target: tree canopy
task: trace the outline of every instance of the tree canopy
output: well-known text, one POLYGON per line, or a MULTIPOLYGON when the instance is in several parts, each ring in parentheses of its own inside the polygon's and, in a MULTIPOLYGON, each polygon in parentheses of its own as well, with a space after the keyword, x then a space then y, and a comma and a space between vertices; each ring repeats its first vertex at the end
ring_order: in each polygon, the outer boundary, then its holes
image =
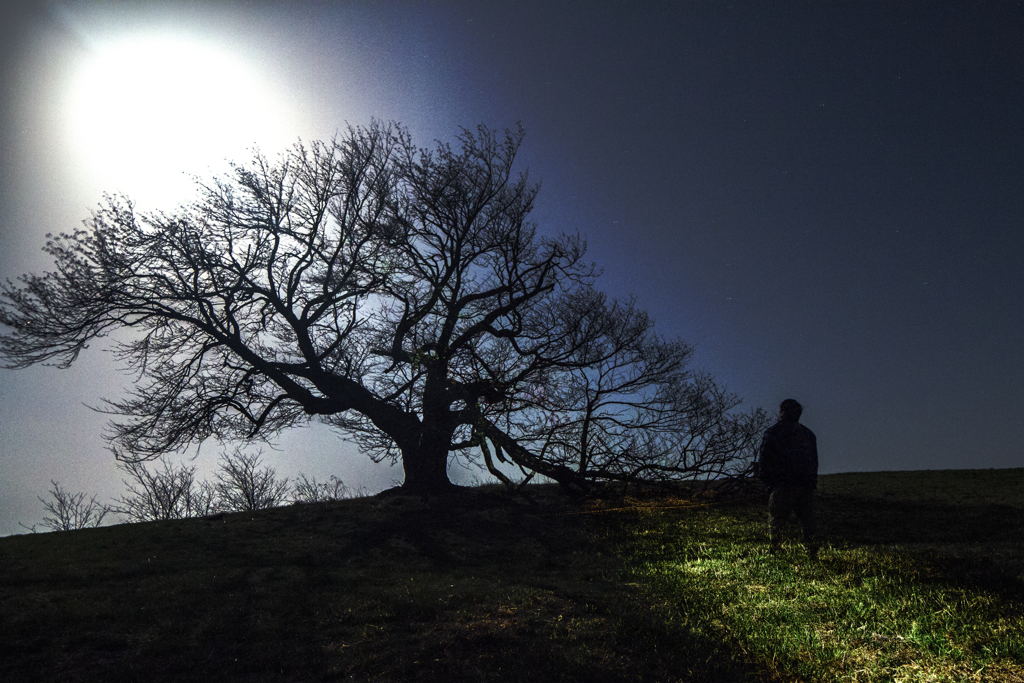
POLYGON ((539 187, 513 168, 523 131, 463 130, 456 147, 417 148, 403 127, 377 123, 349 129, 329 142, 298 143, 276 160, 259 153, 224 176, 198 182, 198 199, 174 211, 142 213, 124 196, 107 197, 81 230, 48 237, 45 249, 55 261, 55 271, 7 282, 0 293, 0 321, 11 329, 0 338, 0 355, 9 369, 44 363, 67 367, 92 340, 110 334, 113 351, 136 380, 125 396, 105 403, 113 417, 106 437, 119 460, 149 460, 213 437, 227 442, 263 439, 317 419, 352 437, 370 458, 401 460, 407 489, 429 492, 446 489, 451 456, 477 461, 506 481, 501 462, 579 489, 591 481, 732 473, 742 466, 764 421, 762 412, 736 413, 737 398, 724 392, 710 377, 690 371, 691 347, 655 335, 652 321, 630 301, 613 301, 594 286, 598 272, 584 260, 585 245, 577 235, 543 235, 529 218, 539 187))

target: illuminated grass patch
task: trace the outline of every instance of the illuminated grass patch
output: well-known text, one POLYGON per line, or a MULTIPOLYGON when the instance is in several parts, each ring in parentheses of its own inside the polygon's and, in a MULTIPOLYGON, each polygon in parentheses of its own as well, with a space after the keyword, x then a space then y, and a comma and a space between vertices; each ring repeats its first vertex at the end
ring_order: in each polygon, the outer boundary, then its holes
POLYGON ((619 517, 619 550, 627 560, 627 578, 674 611, 681 625, 724 640, 744 652, 750 662, 777 680, 855 681, 1003 681, 1024 680, 1024 605, 1017 598, 980 587, 943 580, 927 557, 885 548, 859 547, 844 543, 824 546, 817 562, 810 559, 800 543, 786 544, 777 556, 768 552, 761 510, 755 505, 718 509, 666 510, 619 517))

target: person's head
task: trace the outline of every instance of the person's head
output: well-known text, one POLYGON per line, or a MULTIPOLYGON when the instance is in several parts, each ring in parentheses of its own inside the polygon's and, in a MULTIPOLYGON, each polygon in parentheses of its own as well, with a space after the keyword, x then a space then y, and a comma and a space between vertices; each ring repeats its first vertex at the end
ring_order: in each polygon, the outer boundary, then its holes
POLYGON ((787 399, 781 402, 779 415, 781 419, 794 422, 799 421, 802 411, 802 407, 800 403, 793 399, 787 399))

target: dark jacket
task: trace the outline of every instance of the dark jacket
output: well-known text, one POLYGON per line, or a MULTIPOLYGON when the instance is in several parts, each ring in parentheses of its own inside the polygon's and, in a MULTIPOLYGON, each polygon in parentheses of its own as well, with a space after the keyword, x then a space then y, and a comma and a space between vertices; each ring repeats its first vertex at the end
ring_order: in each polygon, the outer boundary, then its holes
POLYGON ((792 485, 816 488, 817 483, 818 461, 816 438, 812 431, 798 422, 794 421, 781 420, 766 430, 760 446, 758 458, 758 475, 769 489, 782 485, 792 485))

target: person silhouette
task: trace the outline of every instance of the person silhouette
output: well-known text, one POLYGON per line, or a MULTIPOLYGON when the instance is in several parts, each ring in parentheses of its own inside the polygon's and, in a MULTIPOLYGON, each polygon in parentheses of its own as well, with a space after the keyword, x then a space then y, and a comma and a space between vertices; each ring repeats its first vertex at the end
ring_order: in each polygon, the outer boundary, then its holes
POLYGON ((814 492, 817 486, 818 468, 818 458, 816 438, 813 432, 799 422, 803 409, 800 403, 793 399, 787 399, 780 404, 779 420, 765 431, 758 453, 758 475, 769 491, 769 539, 772 552, 777 551, 781 542, 783 526, 791 514, 795 514, 802 528, 804 543, 811 557, 816 557, 819 547, 814 509, 814 492))

